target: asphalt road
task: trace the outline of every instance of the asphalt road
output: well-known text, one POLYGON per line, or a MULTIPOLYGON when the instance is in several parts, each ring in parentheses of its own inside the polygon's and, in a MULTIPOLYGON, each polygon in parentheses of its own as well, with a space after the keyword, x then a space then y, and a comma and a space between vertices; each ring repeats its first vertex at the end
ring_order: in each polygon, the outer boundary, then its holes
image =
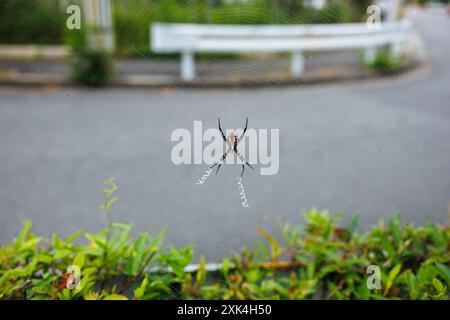
POLYGON ((106 225, 106 218, 96 207, 102 199, 102 182, 109 177, 114 177, 119 185, 119 201, 112 211, 116 221, 132 223, 137 231, 156 230, 165 225, 169 227, 167 242, 179 246, 194 243, 197 255, 203 254, 212 260, 257 240, 256 226, 261 225, 275 232, 280 221, 294 223, 301 222, 300 210, 314 207, 332 212, 361 212, 362 228, 398 210, 402 211, 404 223, 420 223, 427 219, 443 223, 447 216, 447 205, 450 200, 450 65, 449 18, 442 14, 432 13, 416 17, 417 25, 430 49, 433 67, 430 71, 398 78, 360 83, 277 89, 179 90, 172 91, 78 90, 74 89, 38 90, 0 89, 0 242, 8 241, 16 235, 23 219, 30 217, 38 234, 50 235, 55 232, 67 235, 82 227, 93 233, 106 225), (232 165, 224 166, 217 176, 211 176, 204 186, 195 186, 196 182, 206 169, 206 165, 174 165, 169 157, 174 143, 170 141, 171 132, 178 127, 193 130, 193 120, 202 120, 204 128, 214 128, 218 117, 222 118, 225 127, 241 126, 246 116, 250 118, 250 128, 280 128, 280 170, 276 176, 260 176, 258 170, 246 170, 244 185, 250 208, 241 207, 236 181, 240 168, 232 165))

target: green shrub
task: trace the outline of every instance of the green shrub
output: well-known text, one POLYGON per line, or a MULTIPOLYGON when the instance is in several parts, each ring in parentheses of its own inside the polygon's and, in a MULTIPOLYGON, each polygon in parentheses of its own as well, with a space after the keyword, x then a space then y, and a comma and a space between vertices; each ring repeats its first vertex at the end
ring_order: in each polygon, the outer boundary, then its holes
MULTIPOLYGON (((281 1, 265 0, 257 0, 241 2, 233 2, 202 0, 141 0, 119 1, 112 1, 113 9, 113 18, 118 54, 124 56, 158 56, 150 52, 149 43, 149 26, 155 22, 182 23, 250 24, 290 24, 355 22, 364 20, 367 0, 334 1, 321 10, 308 7, 302 0, 285 0, 281 1)), ((0 43, 27 43, 62 44, 64 40, 66 14, 65 9, 58 0, 8 0, 0 2, 0 43)), ((82 5, 82 1, 74 0, 75 4, 82 5)))
POLYGON ((72 65, 72 77, 76 83, 88 86, 94 86, 94 87, 106 85, 112 75, 112 66, 113 68, 112 60, 109 54, 99 51, 84 49, 77 52, 73 58, 72 65))
MULTIPOLYGON (((64 33, 64 42, 71 50, 71 56, 68 58, 68 62, 71 67, 71 75, 73 80, 77 83, 83 85, 96 87, 106 85, 112 76, 113 74, 113 63, 112 54, 107 53, 98 48, 87 45, 87 31, 86 28, 79 30, 66 30, 64 33)), ((92 32, 97 32, 94 28, 92 32)))
POLYGON ((149 26, 155 22, 179 23, 240 24, 289 24, 362 22, 366 16, 366 8, 357 1, 353 0, 349 3, 340 3, 332 2, 322 9, 315 9, 305 5, 302 0, 285 0, 281 1, 265 0, 258 0, 242 2, 237 1, 228 3, 223 1, 191 0, 166 0, 162 1, 148 0, 134 0, 130 1, 114 1, 114 17, 117 47, 119 55, 144 56, 159 56, 150 52, 149 43, 149 26))
POLYGON ((59 8, 59 0, 5 0, 0 2, 0 43, 27 43, 50 44, 61 44, 63 36, 63 29, 65 25, 65 12, 59 8))
POLYGON ((384 51, 381 51, 377 53, 375 57, 373 62, 366 64, 371 69, 381 73, 388 74, 393 73, 399 70, 403 66, 403 62, 401 57, 397 57, 392 54, 388 50, 384 51))
POLYGON ((206 261, 202 258, 196 271, 192 272, 185 271, 186 266, 192 262, 193 248, 189 246, 179 249, 162 247, 164 230, 155 236, 143 232, 136 237, 130 237, 131 226, 113 222, 110 213, 112 205, 117 201, 115 194, 117 187, 113 179, 108 179, 104 188, 105 200, 99 207, 106 215, 109 227, 95 234, 84 233, 81 229, 64 240, 55 233, 51 240, 36 236, 32 231, 30 222, 26 222, 15 240, 0 247, 0 299, 194 299, 415 299, 448 299, 448 287, 450 282, 449 251, 450 230, 447 225, 439 226, 428 222, 425 227, 401 226, 399 214, 395 214, 386 224, 382 221, 364 234, 356 232, 359 217, 355 215, 350 218, 346 226, 338 226, 343 217, 313 210, 305 213, 306 222, 304 226, 283 225, 279 237, 274 237, 262 228, 257 228, 264 241, 249 249, 245 249, 230 258, 224 258, 218 272, 206 272, 206 261), (365 269, 370 265, 378 265, 381 271, 381 289, 368 290, 366 283, 368 275, 365 269), (67 284, 73 283, 74 276, 67 271, 70 265, 76 265, 81 269, 80 288, 68 289, 67 284), (87 239, 87 243, 73 242, 82 235, 87 239))
POLYGON ((353 8, 347 5, 343 4, 334 3, 330 3, 322 9, 306 8, 301 12, 299 16, 301 23, 317 24, 338 23, 342 23, 353 22, 360 20, 360 18, 353 9, 353 8))

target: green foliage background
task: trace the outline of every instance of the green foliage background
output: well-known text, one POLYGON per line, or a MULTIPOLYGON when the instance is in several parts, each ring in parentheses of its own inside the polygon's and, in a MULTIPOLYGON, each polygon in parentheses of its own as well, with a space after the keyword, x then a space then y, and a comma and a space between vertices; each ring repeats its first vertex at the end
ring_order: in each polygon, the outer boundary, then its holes
MULTIPOLYGON (((205 23, 228 24, 280 24, 303 23, 334 23, 339 22, 362 21, 365 15, 366 5, 369 1, 343 0, 331 1, 323 10, 317 10, 304 5, 304 0, 257 0, 245 2, 229 2, 218 0, 134 0, 127 1, 113 0, 113 17, 119 54, 143 56, 151 54, 149 50, 149 26, 154 22, 205 23)), ((66 30, 65 21, 67 17, 66 8, 63 1, 53 0, 2 0, 0 4, 0 43, 23 43, 60 44, 64 43, 66 30)), ((67 4, 81 4, 80 0, 67 1, 67 4)))
POLYGON ((28 43, 37 44, 61 44, 63 40, 63 33, 66 17, 65 12, 60 9, 58 0, 4 0, 0 2, 0 43, 16 43, 24 44, 28 43))

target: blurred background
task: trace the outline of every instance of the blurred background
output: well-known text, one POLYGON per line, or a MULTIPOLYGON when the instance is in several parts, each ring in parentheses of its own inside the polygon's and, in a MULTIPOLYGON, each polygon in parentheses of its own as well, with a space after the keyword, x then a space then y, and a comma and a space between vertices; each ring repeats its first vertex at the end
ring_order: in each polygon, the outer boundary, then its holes
POLYGON ((301 223, 301 210, 315 208, 332 212, 361 213, 361 229, 399 210, 407 223, 442 222, 446 220, 450 198, 449 53, 448 35, 450 16, 447 1, 265 0, 134 0, 128 1, 0 0, 0 243, 15 237, 23 219, 32 219, 37 233, 68 235, 83 226, 92 233, 106 225, 105 217, 98 210, 104 180, 114 177, 119 189, 113 216, 116 221, 133 224, 136 232, 168 226, 167 241, 175 245, 195 244, 196 253, 213 260, 256 240, 256 226, 262 225, 272 232, 283 222, 301 223), (151 28, 154 23, 175 23, 258 26, 287 25, 367 24, 369 5, 379 6, 381 24, 406 20, 412 24, 402 56, 392 56, 384 47, 367 63, 362 49, 309 50, 303 54, 304 69, 300 77, 292 77, 290 52, 195 52, 195 78, 186 82, 180 77, 183 52, 158 52, 151 47, 151 28), (242 208, 236 180, 240 167, 224 166, 217 176, 211 175, 205 185, 194 185, 206 170, 208 165, 173 165, 170 156, 174 143, 170 138, 174 129, 185 128, 192 132, 194 121, 203 121, 203 130, 216 127, 219 116, 225 128, 240 128, 249 117, 249 128, 280 129, 280 169, 276 176, 260 176, 258 170, 246 170, 243 181, 250 208, 242 208), (77 10, 67 10, 72 4, 80 8, 81 28, 70 28, 77 10))

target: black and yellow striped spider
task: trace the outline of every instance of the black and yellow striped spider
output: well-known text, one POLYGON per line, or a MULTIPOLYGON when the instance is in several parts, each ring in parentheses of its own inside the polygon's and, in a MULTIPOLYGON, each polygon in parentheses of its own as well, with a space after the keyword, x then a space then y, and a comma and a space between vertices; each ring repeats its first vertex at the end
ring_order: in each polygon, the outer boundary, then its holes
POLYGON ((242 163, 242 169, 241 178, 244 173, 245 168, 245 164, 251 168, 254 169, 247 161, 242 154, 238 151, 237 147, 244 137, 247 129, 248 123, 248 116, 246 119, 246 124, 242 134, 239 138, 233 131, 227 138, 222 130, 220 122, 220 117, 218 120, 219 130, 221 134, 223 139, 228 145, 230 147, 226 153, 224 153, 220 160, 209 167, 210 169, 218 165, 216 172, 217 174, 221 166, 226 158, 230 152, 234 152, 238 156, 242 163))

